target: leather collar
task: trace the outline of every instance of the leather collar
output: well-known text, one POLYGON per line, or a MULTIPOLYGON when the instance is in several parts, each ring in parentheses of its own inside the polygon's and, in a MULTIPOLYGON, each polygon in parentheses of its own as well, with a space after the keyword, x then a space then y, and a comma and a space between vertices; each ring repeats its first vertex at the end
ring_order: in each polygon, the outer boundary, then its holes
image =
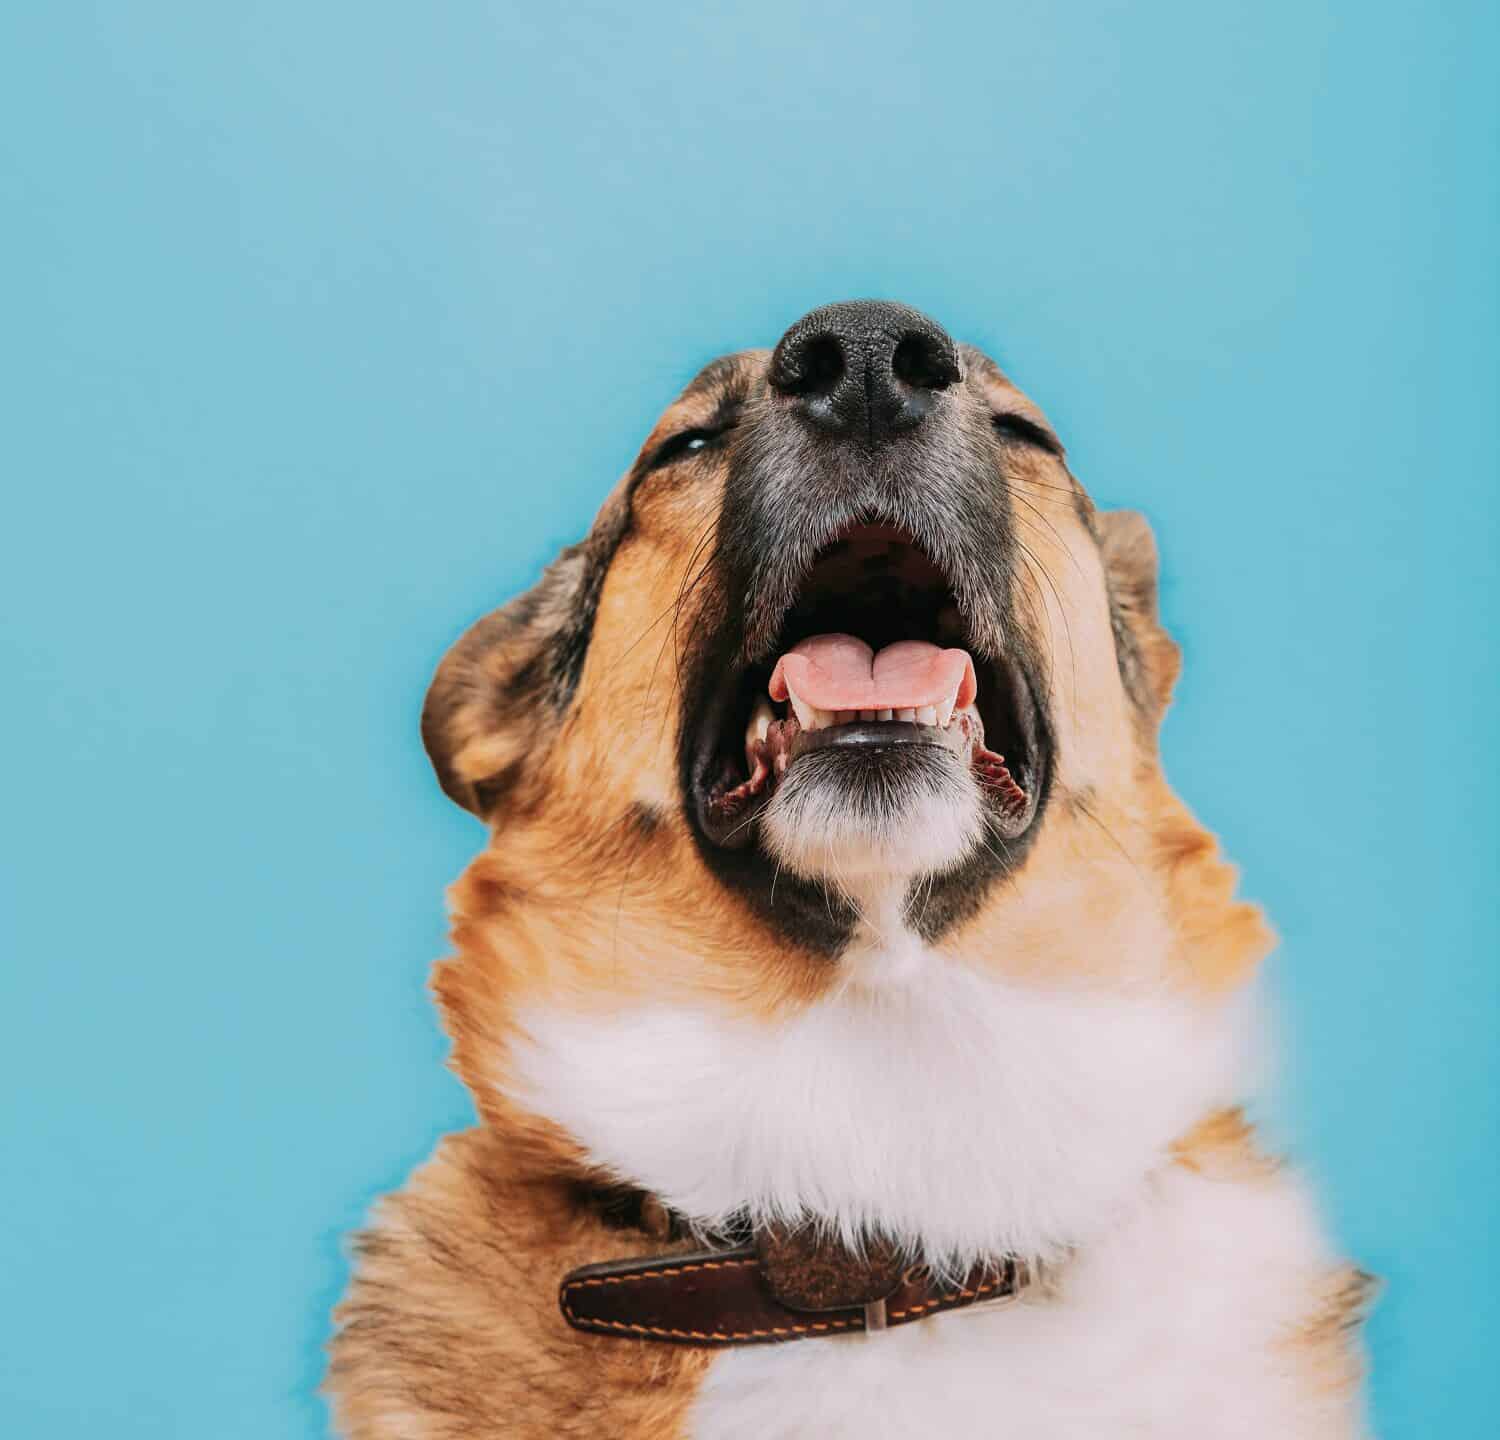
POLYGON ((873 1243, 856 1256, 836 1245, 820 1242, 807 1229, 790 1232, 759 1231, 749 1243, 731 1247, 669 1252, 581 1267, 563 1277, 559 1298, 564 1319, 577 1330, 609 1336, 705 1347, 774 1343, 854 1332, 882 1330, 976 1303, 1015 1299, 1032 1280, 1027 1266, 1014 1258, 979 1266, 958 1282, 941 1282, 919 1266, 904 1266, 892 1249, 873 1243))

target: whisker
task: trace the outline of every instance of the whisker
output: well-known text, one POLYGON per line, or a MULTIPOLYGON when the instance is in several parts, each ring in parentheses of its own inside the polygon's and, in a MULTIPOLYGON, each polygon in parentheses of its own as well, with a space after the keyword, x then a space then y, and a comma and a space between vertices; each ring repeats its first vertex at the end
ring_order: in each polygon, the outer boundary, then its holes
POLYGON ((1135 859, 1113 833, 1098 817, 1084 799, 1075 796, 1071 798, 1074 807, 1094 824, 1111 842, 1135 872, 1144 887, 1147 883, 1147 877, 1135 859))
POLYGON ((1064 603, 1060 592, 1048 569, 1018 536, 1016 542, 1028 560, 1028 564, 1038 567, 1051 590, 1062 620, 1068 643, 1070 659, 1071 695, 1075 718, 1078 692, 1076 652, 1068 609, 1064 603))
MULTIPOLYGON (((658 669, 667 644, 672 640, 680 620, 682 605, 711 568, 713 558, 706 560, 689 582, 687 576, 705 546, 717 537, 719 520, 716 515, 704 529, 690 554, 673 606, 673 621, 667 632, 653 665, 648 688, 654 688, 658 669)), ((680 692, 680 666, 678 694, 680 692)))
MULTIPOLYGON (((1016 491, 1007 487, 1012 498, 1024 505, 1043 523, 1058 545, 1064 552, 1080 576, 1084 574, 1076 556, 1049 519, 1028 498, 1016 491)), ((1024 517, 1017 516, 1023 523, 1027 523, 1024 517)))

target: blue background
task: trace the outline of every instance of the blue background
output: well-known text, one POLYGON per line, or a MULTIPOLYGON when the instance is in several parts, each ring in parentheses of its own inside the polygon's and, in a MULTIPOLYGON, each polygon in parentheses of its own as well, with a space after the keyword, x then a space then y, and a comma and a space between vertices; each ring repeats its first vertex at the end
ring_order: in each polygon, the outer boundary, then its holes
POLYGON ((1497 1414, 1497 970, 1496 397, 1500 390, 1500 114, 1496 7, 1337 0, 1153 4, 794 5, 142 4, 7 5, 0 29, 0 198, 4 821, 0 1409, 8 1436, 293 1437, 321 1434, 320 1349, 345 1272, 339 1236, 470 1110, 451 1078, 423 979, 445 942, 440 890, 482 841, 478 826, 439 797, 415 735, 423 687, 445 644, 579 533, 666 399, 715 352, 768 342, 812 304, 866 293, 907 299, 991 350, 1050 411, 1096 497, 1148 511, 1165 550, 1165 607, 1189 667, 1165 739, 1173 779, 1227 842, 1286 939, 1270 971, 1285 1055, 1274 1128, 1317 1177, 1340 1242, 1389 1283, 1371 1329, 1376 1413, 1384 1436, 1480 1436, 1497 1414))

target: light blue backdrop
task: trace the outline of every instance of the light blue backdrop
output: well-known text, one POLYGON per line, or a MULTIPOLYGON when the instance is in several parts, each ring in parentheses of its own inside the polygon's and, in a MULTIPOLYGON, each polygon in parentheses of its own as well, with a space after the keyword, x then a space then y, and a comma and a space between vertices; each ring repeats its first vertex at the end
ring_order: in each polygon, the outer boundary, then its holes
POLYGON ((1342 1244, 1390 1283, 1370 1331, 1380 1429, 1388 1437, 1487 1435, 1496 1413, 1497 981, 1496 393, 1500 393, 1495 6, 1338 0, 1122 3, 619 5, 7 5, 0 25, 0 197, 4 820, 0 1424, 18 1437, 306 1437, 321 1433, 320 1348, 344 1274, 339 1235, 470 1109, 449 1077, 423 979, 444 944, 441 891, 482 837, 431 782, 415 728, 432 665, 461 625, 523 584, 584 524, 667 397, 715 352, 767 342, 810 305, 865 294, 907 299, 993 351, 1049 409, 1095 496, 1148 511, 1166 552, 1165 607, 1188 662, 1165 742, 1174 780, 1225 838, 1286 938, 1271 972, 1286 1052, 1277 1130, 1317 1175, 1342 1244))

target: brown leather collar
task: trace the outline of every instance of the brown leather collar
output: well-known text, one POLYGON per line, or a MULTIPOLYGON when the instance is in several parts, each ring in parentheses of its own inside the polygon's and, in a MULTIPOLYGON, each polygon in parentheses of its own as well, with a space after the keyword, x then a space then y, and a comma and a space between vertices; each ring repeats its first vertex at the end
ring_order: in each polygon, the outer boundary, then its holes
POLYGON ((559 1299, 563 1315, 573 1328, 603 1335, 697 1346, 764 1344, 852 1332, 880 1330, 979 1302, 1015 1298, 1030 1281, 1026 1265, 1012 1258, 976 1268, 959 1283, 940 1283, 920 1267, 903 1267, 891 1251, 874 1247, 855 1259, 839 1247, 818 1243, 804 1231, 787 1234, 759 1233, 754 1242, 736 1247, 668 1253, 586 1266, 570 1272, 562 1281, 559 1299))

